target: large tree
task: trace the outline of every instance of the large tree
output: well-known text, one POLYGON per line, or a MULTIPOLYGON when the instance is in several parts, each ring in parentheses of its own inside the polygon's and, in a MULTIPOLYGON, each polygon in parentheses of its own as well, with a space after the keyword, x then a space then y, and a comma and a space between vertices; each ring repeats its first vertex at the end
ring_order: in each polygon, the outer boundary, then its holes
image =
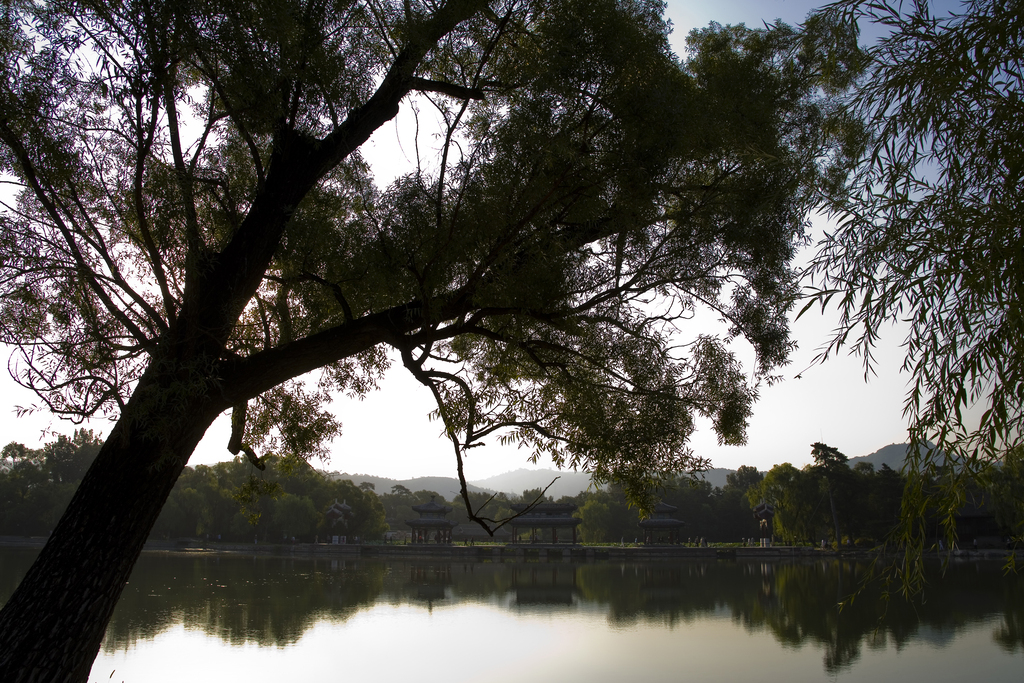
POLYGON ((848 458, 837 449, 820 442, 811 444, 814 463, 813 470, 821 479, 829 499, 830 509, 834 527, 836 548, 841 547, 843 538, 835 499, 838 494, 838 489, 845 473, 849 473, 848 458))
POLYGON ((928 507, 937 508, 952 536, 955 516, 970 482, 1019 443, 1024 426, 1024 315, 1024 232, 1022 226, 1024 155, 1024 7, 1015 0, 974 0, 960 4, 955 12, 936 12, 928 2, 905 3, 886 0, 843 0, 832 5, 816 18, 830 25, 873 22, 885 35, 869 48, 834 50, 835 62, 864 64, 864 78, 847 105, 852 115, 866 122, 868 135, 863 155, 848 187, 826 198, 839 227, 824 239, 812 267, 820 279, 815 301, 840 303, 841 321, 827 354, 846 344, 862 354, 870 371, 872 350, 881 329, 900 319, 907 326, 905 368, 912 380, 905 404, 912 446, 908 452, 908 486, 904 504, 903 542, 922 548, 925 527, 920 521, 928 507))
POLYGON ((116 423, 38 559, 0 614, 0 679, 85 681, 116 600, 170 490, 211 421, 232 411, 231 449, 263 467, 262 454, 315 455, 339 427, 321 405, 333 392, 367 392, 388 362, 388 346, 434 394, 461 473, 462 452, 494 434, 552 454, 555 462, 621 481, 638 502, 662 472, 689 471, 704 464, 685 447, 697 415, 708 416, 723 442, 740 443, 759 381, 787 360, 787 313, 796 288, 789 262, 804 237, 805 215, 820 186, 836 182, 844 151, 833 144, 829 96, 849 75, 815 59, 814 41, 787 28, 712 27, 692 34, 685 61, 670 53, 660 3, 641 0, 260 0, 94 1, 4 4, 0 19, 0 169, 21 184, 0 225, 0 338, 18 348, 14 375, 56 413, 74 418, 111 414, 116 423), (386 187, 377 187, 359 148, 410 100, 440 123, 413 143, 417 164, 386 187), (696 307, 708 307, 729 323, 728 333, 678 336, 696 307), (726 343, 739 335, 756 351, 756 367, 748 377, 726 343))

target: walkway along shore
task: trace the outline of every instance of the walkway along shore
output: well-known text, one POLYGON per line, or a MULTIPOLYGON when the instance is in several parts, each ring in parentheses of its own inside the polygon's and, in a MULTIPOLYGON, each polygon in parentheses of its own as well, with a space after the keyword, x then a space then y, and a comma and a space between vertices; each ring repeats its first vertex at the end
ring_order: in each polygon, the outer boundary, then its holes
MULTIPOLYGON (((147 542, 143 552, 215 553, 317 558, 324 557, 355 559, 434 559, 458 561, 521 561, 525 560, 575 562, 611 560, 618 561, 683 560, 773 560, 821 558, 839 558, 853 560, 870 560, 878 556, 878 551, 859 549, 837 551, 805 546, 743 547, 739 546, 711 547, 693 547, 677 545, 625 546, 604 545, 600 546, 557 544, 460 545, 428 544, 378 544, 270 543, 248 544, 181 539, 147 542)), ((1012 551, 1000 549, 971 550, 947 552, 927 552, 926 557, 937 559, 1006 561, 1012 551)), ((0 536, 0 548, 42 548, 46 541, 44 537, 0 536)), ((1013 551, 1018 562, 1024 562, 1024 548, 1013 551)))

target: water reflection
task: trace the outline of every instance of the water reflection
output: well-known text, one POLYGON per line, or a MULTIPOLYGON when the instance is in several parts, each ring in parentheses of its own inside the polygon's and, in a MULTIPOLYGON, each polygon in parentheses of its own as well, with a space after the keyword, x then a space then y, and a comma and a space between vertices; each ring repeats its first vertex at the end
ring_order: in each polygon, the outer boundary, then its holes
POLYGON ((149 639, 177 622, 233 644, 286 645, 296 642, 305 631, 321 620, 344 621, 360 610, 373 604, 382 593, 385 568, 381 566, 362 566, 342 560, 309 561, 280 558, 245 558, 205 555, 192 557, 147 555, 141 559, 124 592, 108 628, 104 649, 108 651, 124 649, 139 639, 149 639))
MULTIPOLYGON (((835 605, 864 580, 866 564, 830 561, 779 563, 729 562, 598 563, 586 564, 526 562, 506 563, 398 562, 292 559, 238 556, 146 554, 141 558, 108 629, 103 651, 123 651, 180 623, 233 645, 285 646, 296 642, 319 621, 342 623, 375 604, 407 605, 430 610, 479 603, 517 611, 552 613, 583 611, 607 620, 616 629, 640 624, 672 627, 709 617, 729 617, 740 630, 769 633, 782 646, 797 648, 809 643, 822 653, 824 670, 832 675, 849 667, 867 650, 904 649, 912 640, 941 646, 967 630, 995 619, 992 641, 1006 653, 1024 652, 1024 576, 1003 576, 999 564, 968 563, 951 565, 942 577, 935 570, 925 601, 911 606, 898 598, 882 601, 879 586, 870 584, 854 602, 840 611, 835 605)), ((6 550, 0 553, 0 602, 5 601, 35 553, 6 550)))

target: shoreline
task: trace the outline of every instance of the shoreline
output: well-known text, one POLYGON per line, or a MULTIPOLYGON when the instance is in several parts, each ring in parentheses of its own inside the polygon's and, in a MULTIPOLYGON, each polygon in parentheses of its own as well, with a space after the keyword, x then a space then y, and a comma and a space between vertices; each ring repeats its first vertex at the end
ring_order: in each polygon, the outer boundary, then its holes
MULTIPOLYGON (((540 561, 583 562, 606 561, 697 560, 750 560, 773 561, 792 559, 821 559, 870 560, 886 556, 895 557, 899 553, 884 553, 873 549, 825 550, 809 546, 745 547, 741 546, 695 547, 663 545, 641 546, 603 546, 560 544, 495 544, 491 545, 397 544, 260 543, 254 544, 180 539, 164 541, 148 541, 142 551, 148 553, 239 555, 302 558, 375 559, 421 559, 463 561, 540 561)), ((928 559, 958 561, 1008 561, 1012 555, 1018 561, 1024 561, 1024 550, 990 549, 947 551, 926 551, 923 556, 928 559)), ((22 537, 0 536, 0 548, 42 549, 47 537, 22 537)))

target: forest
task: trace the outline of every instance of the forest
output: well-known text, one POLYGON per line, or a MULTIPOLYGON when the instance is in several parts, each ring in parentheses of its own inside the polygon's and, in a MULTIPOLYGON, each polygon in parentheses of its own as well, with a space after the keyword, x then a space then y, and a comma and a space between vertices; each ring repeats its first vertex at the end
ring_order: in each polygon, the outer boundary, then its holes
MULTIPOLYGON (((351 543, 403 539, 409 528, 405 522, 418 516, 412 507, 434 499, 452 506, 448 518, 474 530, 461 495, 447 497, 436 491, 412 491, 400 484, 378 493, 370 483, 356 484, 315 469, 301 459, 269 455, 267 469, 261 473, 242 457, 208 466, 185 467, 149 537, 162 540, 183 539, 234 542, 325 542, 333 535, 345 535, 351 543), (337 500, 351 507, 350 516, 334 523, 324 514, 337 500)), ((679 475, 666 481, 659 500, 678 508, 671 516, 683 521, 682 542, 746 543, 762 534, 751 509, 763 499, 775 507, 772 534, 777 543, 835 545, 837 525, 841 544, 873 548, 885 542, 899 521, 905 476, 884 464, 878 470, 863 461, 850 468, 841 452, 837 462, 796 467, 786 462, 763 473, 747 465, 728 475, 725 487, 715 487, 698 477, 679 475)), ((13 442, 4 447, 0 464, 0 535, 48 536, 101 444, 99 436, 83 428, 69 438, 63 435, 35 450, 13 442)), ((636 543, 639 537, 640 510, 629 504, 623 488, 613 485, 551 500, 540 488, 515 494, 469 494, 477 514, 495 520, 509 519, 513 503, 557 502, 576 504, 581 543, 636 543)), ((985 485, 970 492, 964 507, 988 519, 989 534, 1005 538, 1021 520, 1018 501, 1024 498, 1024 457, 1015 449, 985 485)), ((934 543, 939 535, 937 514, 930 515, 934 543)), ((472 532, 456 534, 456 539, 482 536, 472 532)))

